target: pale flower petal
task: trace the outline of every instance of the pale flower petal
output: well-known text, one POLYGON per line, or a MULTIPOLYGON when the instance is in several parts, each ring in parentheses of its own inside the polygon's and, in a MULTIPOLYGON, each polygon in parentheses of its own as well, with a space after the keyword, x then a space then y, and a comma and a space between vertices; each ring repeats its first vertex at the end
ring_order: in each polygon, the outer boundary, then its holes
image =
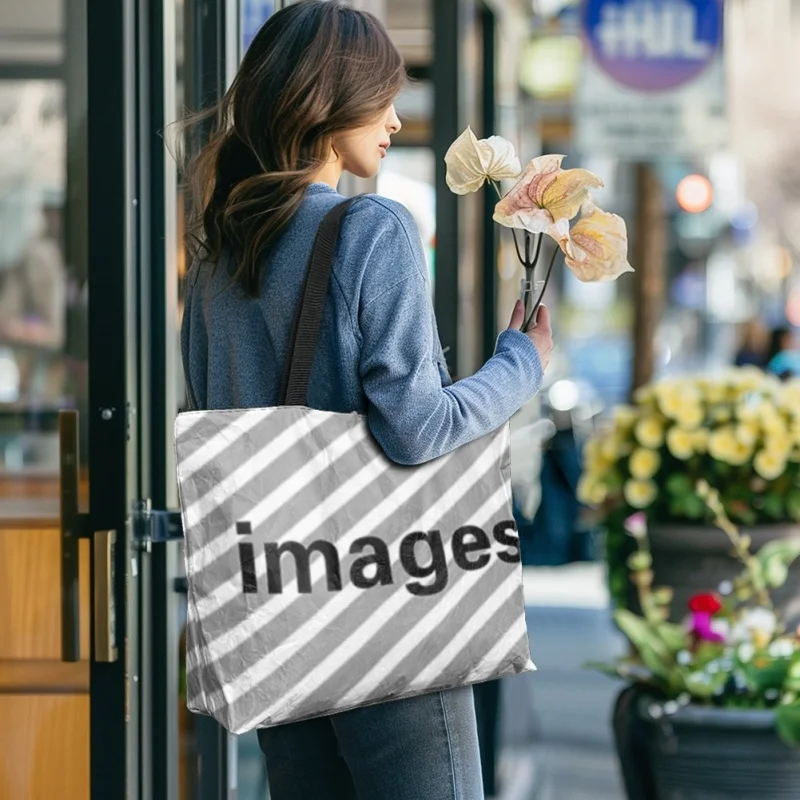
POLYGON ((548 211, 536 208, 520 209, 515 211, 509 216, 502 215, 500 208, 500 203, 498 203, 493 216, 493 220, 506 227, 512 228, 523 229, 535 234, 540 233, 549 232, 554 226, 553 220, 548 211))
POLYGON ((561 244, 565 254, 565 262, 578 279, 584 282, 605 282, 614 280, 622 274, 634 271, 627 260, 628 243, 625 222, 620 216, 600 210, 590 202, 584 206, 584 214, 573 227, 568 239, 561 244))
POLYGON ((465 194, 476 191, 482 186, 485 181, 486 177, 481 164, 481 159, 478 150, 478 141, 470 127, 469 127, 452 143, 445 156, 447 185, 455 194, 465 194))
MULTIPOLYGON (((536 158, 529 162, 516 184, 512 188, 496 205, 494 220, 508 227, 525 227, 522 222, 514 223, 510 222, 519 212, 531 213, 538 210, 544 210, 541 201, 545 187, 555 180, 559 170, 563 155, 549 155, 536 158)), ((527 229, 534 233, 541 233, 543 229, 533 230, 527 229)), ((552 216, 548 213, 549 223, 553 222, 552 216)), ((542 218, 540 214, 535 216, 542 218)))
POLYGON ((574 217, 587 199, 589 188, 603 186, 602 182, 594 173, 581 169, 562 171, 561 166, 564 156, 559 154, 540 156, 529 162, 516 184, 496 206, 494 219, 507 227, 521 227, 532 233, 546 232, 560 243, 565 241, 568 228, 568 221, 574 217), (553 229, 552 224, 566 222, 553 229), (550 221, 550 226, 545 226, 546 219, 550 221))
POLYGON ((520 174, 521 168, 520 162, 516 155, 512 143, 500 136, 492 136, 487 139, 478 141, 482 165, 485 173, 490 180, 497 181, 514 178, 520 174))
POLYGON ((449 188, 456 194, 465 194, 476 191, 481 188, 487 179, 495 181, 516 177, 520 170, 520 163, 510 142, 498 136, 493 136, 488 139, 479 140, 468 126, 465 131, 455 140, 445 155, 445 161, 447 166, 446 181, 449 188))
POLYGON ((588 197, 588 189, 593 188, 600 188, 604 185, 601 179, 590 171, 582 169, 571 169, 560 172, 554 181, 545 188, 542 205, 549 210, 554 220, 566 219, 570 220, 575 217, 588 197))

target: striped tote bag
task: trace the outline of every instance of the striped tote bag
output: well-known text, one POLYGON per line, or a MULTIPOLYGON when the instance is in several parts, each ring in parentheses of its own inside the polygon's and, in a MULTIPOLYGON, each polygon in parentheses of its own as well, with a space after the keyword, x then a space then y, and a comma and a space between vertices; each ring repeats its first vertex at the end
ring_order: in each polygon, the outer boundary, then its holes
POLYGON ((364 415, 320 411, 306 407, 305 400, 341 217, 353 198, 330 210, 317 233, 292 334, 292 357, 284 372, 281 406, 267 408, 183 412, 175 420, 175 441, 188 582, 187 685, 189 710, 212 716, 229 731, 238 733, 532 670, 525 620, 519 544, 511 507, 508 426, 421 466, 399 466, 388 459, 370 434, 364 415))

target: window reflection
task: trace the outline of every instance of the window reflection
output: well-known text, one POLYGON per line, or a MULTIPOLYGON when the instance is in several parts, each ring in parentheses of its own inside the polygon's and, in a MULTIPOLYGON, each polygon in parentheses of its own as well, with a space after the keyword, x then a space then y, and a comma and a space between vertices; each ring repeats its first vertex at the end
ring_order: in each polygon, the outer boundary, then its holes
POLYGON ((0 469, 5 473, 56 472, 57 462, 57 409, 76 405, 85 394, 85 320, 87 287, 81 277, 86 265, 69 264, 65 257, 66 120, 64 83, 59 80, 4 80, 0 82, 0 421, 0 469))

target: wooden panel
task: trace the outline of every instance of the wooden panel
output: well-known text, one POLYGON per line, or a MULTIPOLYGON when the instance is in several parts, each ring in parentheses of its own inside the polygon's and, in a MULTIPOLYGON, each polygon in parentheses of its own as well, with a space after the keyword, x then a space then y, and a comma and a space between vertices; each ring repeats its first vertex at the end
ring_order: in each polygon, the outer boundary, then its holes
MULTIPOLYGON (((0 529, 0 610, 0 659, 61 660, 61 598, 60 535, 57 529, 0 529)), ((81 540, 80 547, 81 659, 88 659, 90 638, 89 593, 89 540, 81 540)))
POLYGON ((90 721, 89 695, 39 695, 0 695, 0 800, 88 800, 90 793, 89 722, 90 721))
POLYGON ((59 694, 70 693, 89 693, 90 670, 88 661, 67 663, 51 660, 44 661, 22 660, 0 661, 0 694, 15 693, 55 693, 59 694))

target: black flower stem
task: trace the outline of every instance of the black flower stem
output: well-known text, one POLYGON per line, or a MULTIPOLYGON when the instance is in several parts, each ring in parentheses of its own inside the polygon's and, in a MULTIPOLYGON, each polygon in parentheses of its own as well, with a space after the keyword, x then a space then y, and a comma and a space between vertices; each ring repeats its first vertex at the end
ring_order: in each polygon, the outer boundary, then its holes
POLYGON ((516 251, 519 261, 526 267, 526 262, 521 252, 515 228, 511 228, 516 251))
POLYGON ((545 278, 543 286, 538 298, 529 316, 523 326, 523 330, 527 331, 531 323, 535 318, 539 307, 543 299, 552 271, 556 257, 559 252, 559 248, 556 247, 551 258, 545 278))

